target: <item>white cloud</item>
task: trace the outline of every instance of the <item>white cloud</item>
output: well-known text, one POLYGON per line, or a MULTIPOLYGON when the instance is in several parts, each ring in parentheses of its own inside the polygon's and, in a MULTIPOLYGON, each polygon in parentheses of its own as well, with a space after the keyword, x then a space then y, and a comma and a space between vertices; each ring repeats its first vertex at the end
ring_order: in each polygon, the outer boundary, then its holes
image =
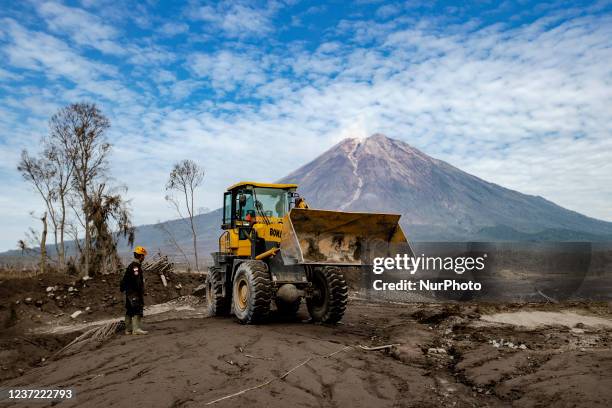
POLYGON ((159 28, 159 32, 167 36, 173 36, 185 33, 189 31, 189 25, 185 23, 171 22, 166 22, 159 28))
POLYGON ((401 10, 400 6, 396 4, 385 4, 377 9, 376 12, 376 16, 377 16, 384 19, 391 17, 398 14, 401 10))
POLYGON ((245 2, 237 1, 222 1, 213 6, 210 5, 199 7, 192 11, 191 17, 196 20, 201 20, 210 25, 209 29, 216 30, 220 30, 227 36, 231 38, 243 38, 251 36, 263 36, 273 31, 273 27, 271 19, 277 8, 274 2, 270 2, 265 8, 258 8, 245 2))
POLYGON ((119 34, 116 29, 109 25, 104 23, 96 16, 81 9, 70 7, 54 2, 44 2, 36 8, 38 12, 45 20, 52 31, 56 33, 65 34, 69 35, 77 44, 94 48, 106 54, 121 55, 126 53, 125 49, 115 41, 119 34))
POLYGON ((265 72, 266 65, 265 61, 258 60, 247 54, 242 54, 229 51, 221 51, 215 54, 198 53, 191 56, 188 66, 198 77, 209 79, 213 88, 217 90, 228 91, 234 91, 238 85, 242 85, 252 87, 258 84, 263 84, 267 79, 265 72))
POLYGON ((17 80, 21 78, 22 78, 22 76, 13 72, 0 68, 0 81, 5 80, 17 80))
POLYGON ((8 57, 8 62, 14 67, 41 72, 50 77, 63 77, 75 82, 87 80, 102 75, 112 75, 117 72, 116 68, 110 65, 101 63, 95 63, 81 56, 60 40, 48 34, 28 30, 14 20, 6 18, 1 20, 2 24, 0 28, 10 40, 2 49, 3 53, 8 57))

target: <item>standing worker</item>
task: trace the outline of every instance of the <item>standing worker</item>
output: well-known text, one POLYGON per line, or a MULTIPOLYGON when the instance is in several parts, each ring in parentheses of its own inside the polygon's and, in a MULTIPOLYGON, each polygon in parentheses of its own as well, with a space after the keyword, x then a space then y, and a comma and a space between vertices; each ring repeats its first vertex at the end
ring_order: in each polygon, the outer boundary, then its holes
POLYGON ((121 284, 121 291, 126 293, 126 310, 125 323, 126 327, 125 334, 142 335, 149 333, 141 328, 144 304, 144 282, 142 264, 147 254, 146 248, 138 245, 134 250, 134 260, 130 263, 125 272, 121 284))

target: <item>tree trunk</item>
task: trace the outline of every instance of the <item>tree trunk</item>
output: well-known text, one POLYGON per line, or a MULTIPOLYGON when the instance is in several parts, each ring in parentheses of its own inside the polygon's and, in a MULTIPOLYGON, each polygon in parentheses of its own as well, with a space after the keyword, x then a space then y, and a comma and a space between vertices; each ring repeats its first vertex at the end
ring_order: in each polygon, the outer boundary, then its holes
POLYGON ((58 228, 56 224, 54 224, 53 227, 53 233, 54 241, 55 251, 58 261, 59 261, 60 254, 59 254, 58 228))
MULTIPOLYGON (((189 211, 193 240, 194 253, 195 261, 195 266, 196 272, 199 272, 199 267, 197 247, 197 235, 195 229, 194 222, 193 217, 194 219, 194 192, 192 187, 190 185, 190 188, 191 210, 189 211)), ((186 204, 189 206, 189 203, 186 204)))
POLYGON ((65 245, 64 241, 65 237, 65 225, 66 213, 65 200, 63 196, 61 198, 61 207, 60 230, 60 244, 59 259, 60 269, 63 271, 66 265, 65 260, 65 245))
POLYGON ((198 255, 197 248, 197 236, 195 230, 193 219, 193 214, 190 218, 193 240, 194 253, 195 261, 195 268, 198 273, 199 271, 198 255))
POLYGON ((47 214, 46 211, 41 219, 43 225, 43 229, 41 237, 40 247, 41 249, 40 272, 44 274, 46 270, 47 257, 46 242, 48 228, 47 227, 47 214))
POLYGON ((85 183, 82 187, 83 205, 84 224, 85 232, 85 260, 83 270, 83 276, 90 277, 90 270, 91 252, 92 248, 91 243, 90 218, 89 209, 89 200, 87 192, 87 186, 85 183))
POLYGON ((83 275, 89 277, 89 272, 91 248, 91 236, 89 226, 89 218, 86 214, 85 221, 85 262, 83 271, 83 275))

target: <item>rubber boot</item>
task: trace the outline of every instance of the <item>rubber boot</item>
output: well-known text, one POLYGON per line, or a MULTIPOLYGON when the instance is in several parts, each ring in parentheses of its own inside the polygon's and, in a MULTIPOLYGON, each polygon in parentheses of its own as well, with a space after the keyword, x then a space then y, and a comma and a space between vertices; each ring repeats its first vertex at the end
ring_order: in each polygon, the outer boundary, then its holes
POLYGON ((148 334, 148 332, 144 330, 143 331, 141 327, 142 317, 140 316, 134 316, 133 319, 133 329, 132 334, 135 335, 144 335, 148 334))
POLYGON ((125 319, 125 334, 127 335, 131 335, 133 331, 132 318, 131 316, 127 316, 126 314, 125 319))

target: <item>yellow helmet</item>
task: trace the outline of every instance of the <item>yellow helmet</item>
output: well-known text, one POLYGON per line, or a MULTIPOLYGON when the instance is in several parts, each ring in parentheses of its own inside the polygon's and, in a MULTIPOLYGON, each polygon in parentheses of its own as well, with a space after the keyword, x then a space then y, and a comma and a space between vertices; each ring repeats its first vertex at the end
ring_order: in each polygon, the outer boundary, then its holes
POLYGON ((140 246, 136 246, 134 250, 134 253, 140 255, 147 255, 147 251, 144 247, 140 246))

